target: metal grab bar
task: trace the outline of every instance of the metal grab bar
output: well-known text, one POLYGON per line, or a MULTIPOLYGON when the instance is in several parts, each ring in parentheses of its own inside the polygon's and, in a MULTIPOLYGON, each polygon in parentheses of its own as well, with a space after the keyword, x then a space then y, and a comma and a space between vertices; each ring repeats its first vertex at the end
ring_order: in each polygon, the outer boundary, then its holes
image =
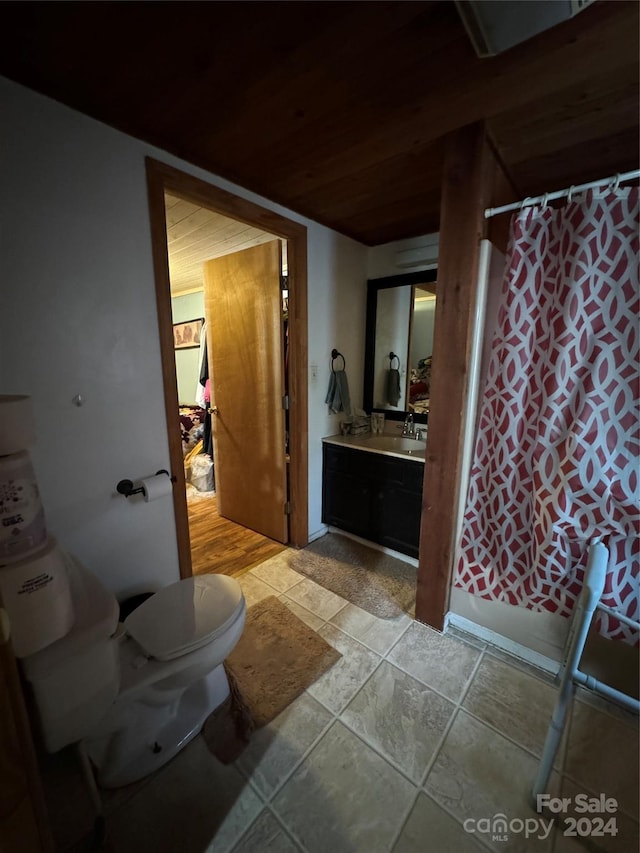
POLYGON ((599 609, 640 630, 640 623, 618 614, 599 602, 604 589, 609 555, 609 551, 600 540, 596 539, 590 544, 583 588, 576 604, 571 629, 567 640, 565 659, 559 674, 560 681, 558 697, 552 715, 532 792, 533 806, 537 811, 538 796, 546 792, 550 776, 564 730, 568 711, 577 684, 587 687, 605 698, 612 699, 635 713, 640 713, 640 701, 580 671, 579 666, 595 610, 599 609))

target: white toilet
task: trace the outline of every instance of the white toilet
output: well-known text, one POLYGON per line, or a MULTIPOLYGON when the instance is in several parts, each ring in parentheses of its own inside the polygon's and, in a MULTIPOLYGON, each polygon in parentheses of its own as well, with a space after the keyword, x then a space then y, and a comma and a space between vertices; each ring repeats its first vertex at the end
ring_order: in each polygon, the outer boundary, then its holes
POLYGON ((165 764, 199 732, 205 719, 230 693, 223 662, 241 638, 247 607, 238 581, 222 575, 205 575, 179 581, 156 592, 119 624, 119 603, 90 572, 72 558, 66 556, 75 619, 73 626, 65 636, 21 661, 24 674, 32 689, 45 747, 52 753, 71 743, 82 741, 96 769, 99 783, 105 787, 117 787, 136 781, 165 764))

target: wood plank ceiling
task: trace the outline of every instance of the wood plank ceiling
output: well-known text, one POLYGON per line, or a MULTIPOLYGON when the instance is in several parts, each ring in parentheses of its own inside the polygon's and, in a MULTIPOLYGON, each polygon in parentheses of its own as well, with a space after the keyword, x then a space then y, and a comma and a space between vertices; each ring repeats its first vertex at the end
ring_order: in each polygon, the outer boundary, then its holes
MULTIPOLYGON (((177 296, 203 290, 204 284, 203 265, 206 261, 277 239, 275 235, 226 217, 214 211, 203 208, 165 192, 165 203, 171 294, 177 296)), ((283 249, 283 258, 286 270, 286 240, 283 249)))
POLYGON ((0 3, 0 73, 371 246, 438 230, 441 171, 447 133, 483 118, 517 197, 523 197, 638 167, 638 3, 633 0, 598 0, 574 18, 492 59, 478 59, 452 2, 399 2, 0 3))

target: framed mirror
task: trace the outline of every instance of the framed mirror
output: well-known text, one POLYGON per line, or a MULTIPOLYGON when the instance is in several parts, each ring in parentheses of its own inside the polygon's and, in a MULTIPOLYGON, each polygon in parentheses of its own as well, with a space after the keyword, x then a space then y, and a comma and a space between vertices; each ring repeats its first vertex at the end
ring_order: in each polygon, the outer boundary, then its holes
POLYGON ((369 280, 367 284, 367 308, 363 401, 366 412, 382 412, 389 420, 404 420, 409 413, 413 414, 415 423, 428 423, 431 363, 436 297, 437 269, 423 271, 369 280))

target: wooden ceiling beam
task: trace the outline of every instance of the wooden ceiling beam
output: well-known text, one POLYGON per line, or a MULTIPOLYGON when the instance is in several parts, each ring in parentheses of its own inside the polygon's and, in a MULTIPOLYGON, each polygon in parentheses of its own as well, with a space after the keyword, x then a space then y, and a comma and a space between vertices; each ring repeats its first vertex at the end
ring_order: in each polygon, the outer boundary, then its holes
POLYGON ((640 92, 637 61, 617 72, 600 76, 577 86, 562 90, 550 97, 533 101, 525 100, 521 105, 490 120, 491 133, 505 161, 518 164, 533 157, 543 156, 579 144, 586 144, 638 126, 640 92))
POLYGON ((587 145, 581 143, 538 157, 510 165, 509 170, 525 196, 531 196, 581 183, 608 177, 617 173, 639 168, 639 136, 637 127, 616 135, 596 140, 587 145))
POLYGON ((462 469, 468 395, 470 391, 469 366, 476 312, 477 278, 480 244, 486 225, 483 212, 490 202, 495 168, 482 122, 453 133, 449 138, 443 173, 442 204, 438 270, 438 295, 436 304, 431 401, 423 490, 419 562, 417 576, 416 619, 443 631, 449 600, 455 552, 459 495, 463 477, 462 469))

